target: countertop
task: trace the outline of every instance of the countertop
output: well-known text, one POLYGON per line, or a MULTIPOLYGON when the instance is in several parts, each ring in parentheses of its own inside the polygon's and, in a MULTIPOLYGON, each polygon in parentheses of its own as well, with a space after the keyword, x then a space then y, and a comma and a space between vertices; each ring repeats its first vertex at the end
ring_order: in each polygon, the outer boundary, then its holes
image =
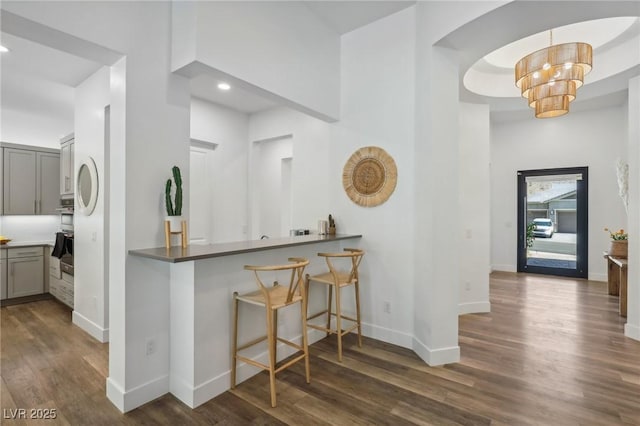
POLYGON ((361 238, 362 235, 339 234, 335 235, 315 235, 310 235, 254 240, 226 243, 221 243, 206 245, 190 245, 185 248, 178 246, 174 246, 169 249, 161 247, 143 249, 129 250, 129 255, 148 258, 165 262, 174 263, 197 260, 268 250, 303 245, 343 240, 348 239, 361 238))
POLYGON ((56 241, 50 240, 48 241, 11 241, 6 244, 0 245, 0 248, 20 248, 40 246, 53 246, 56 241))

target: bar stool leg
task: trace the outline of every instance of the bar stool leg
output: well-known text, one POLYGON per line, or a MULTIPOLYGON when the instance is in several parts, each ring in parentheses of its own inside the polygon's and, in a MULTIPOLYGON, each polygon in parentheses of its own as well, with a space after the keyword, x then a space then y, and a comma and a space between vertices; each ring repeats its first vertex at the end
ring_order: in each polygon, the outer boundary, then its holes
POLYGON ((276 406, 276 400, 275 377, 276 362, 275 359, 275 342, 273 330, 273 313, 269 305, 266 308, 268 344, 269 350, 269 367, 270 383, 271 405, 274 409, 276 406))
POLYGON ((235 388, 236 384, 237 357, 237 348, 238 326, 238 298, 237 300, 238 293, 234 291, 233 296, 233 305, 234 327, 233 333, 232 354, 232 360, 231 383, 231 389, 235 388))
POLYGON ((336 286, 336 326, 338 342, 338 361, 342 363, 342 338, 341 317, 341 304, 340 295, 341 291, 339 286, 336 286))
POLYGON ((273 349, 274 359, 277 360, 278 333, 278 310, 274 308, 273 313, 273 325, 272 323, 273 331, 273 349))
POLYGON ((307 319, 307 314, 308 292, 301 303, 302 334, 303 340, 303 349, 305 356, 305 364, 306 382, 310 383, 310 359, 308 344, 307 319))
POLYGON ((356 315, 358 335, 358 346, 362 348, 362 342, 361 319, 360 302, 359 291, 359 281, 357 280, 354 285, 355 292, 356 306, 356 315))
POLYGON ((332 309, 332 294, 333 286, 329 285, 328 293, 328 297, 327 318, 327 329, 326 336, 327 338, 330 334, 331 326, 330 328, 332 309))
POLYGON ((310 279, 309 281, 310 275, 308 274, 305 275, 304 286, 306 297, 306 298, 304 302, 304 308, 303 306, 304 312, 304 317, 305 325, 309 315, 308 311, 308 307, 310 284, 310 279))

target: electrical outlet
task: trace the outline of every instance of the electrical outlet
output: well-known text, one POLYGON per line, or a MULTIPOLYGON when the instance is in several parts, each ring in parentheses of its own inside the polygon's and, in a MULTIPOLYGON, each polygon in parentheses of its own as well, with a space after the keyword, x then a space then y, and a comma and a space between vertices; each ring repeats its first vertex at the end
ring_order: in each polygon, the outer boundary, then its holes
POLYGON ((146 339, 146 355, 148 356, 152 355, 156 352, 157 346, 156 348, 156 343, 155 339, 151 338, 147 338, 149 339, 146 339))
POLYGON ((384 302, 383 303, 383 309, 385 313, 389 314, 391 313, 391 309, 390 302, 386 301, 384 302))

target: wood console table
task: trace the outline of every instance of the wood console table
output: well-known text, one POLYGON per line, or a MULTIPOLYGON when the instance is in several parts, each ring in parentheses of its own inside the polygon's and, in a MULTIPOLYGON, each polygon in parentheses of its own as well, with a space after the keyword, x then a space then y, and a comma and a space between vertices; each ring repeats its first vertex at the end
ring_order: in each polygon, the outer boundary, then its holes
POLYGON ((608 293, 611 295, 619 296, 619 312, 621 316, 626 317, 627 315, 627 259, 619 258, 605 254, 608 264, 607 270, 608 272, 608 293))

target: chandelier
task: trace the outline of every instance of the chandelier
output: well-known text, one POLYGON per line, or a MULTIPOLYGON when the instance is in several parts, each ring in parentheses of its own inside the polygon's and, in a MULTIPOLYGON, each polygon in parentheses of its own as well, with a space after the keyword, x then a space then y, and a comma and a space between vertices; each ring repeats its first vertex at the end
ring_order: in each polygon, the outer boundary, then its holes
POLYGON ((553 34, 550 29, 550 43, 549 47, 534 52, 520 59, 515 66, 515 74, 516 86, 521 89, 522 96, 527 99, 529 106, 535 109, 535 118, 548 118, 561 116, 569 112, 569 104, 575 99, 577 89, 583 85, 584 76, 592 69, 592 46, 586 43, 575 42, 553 45, 553 34))

